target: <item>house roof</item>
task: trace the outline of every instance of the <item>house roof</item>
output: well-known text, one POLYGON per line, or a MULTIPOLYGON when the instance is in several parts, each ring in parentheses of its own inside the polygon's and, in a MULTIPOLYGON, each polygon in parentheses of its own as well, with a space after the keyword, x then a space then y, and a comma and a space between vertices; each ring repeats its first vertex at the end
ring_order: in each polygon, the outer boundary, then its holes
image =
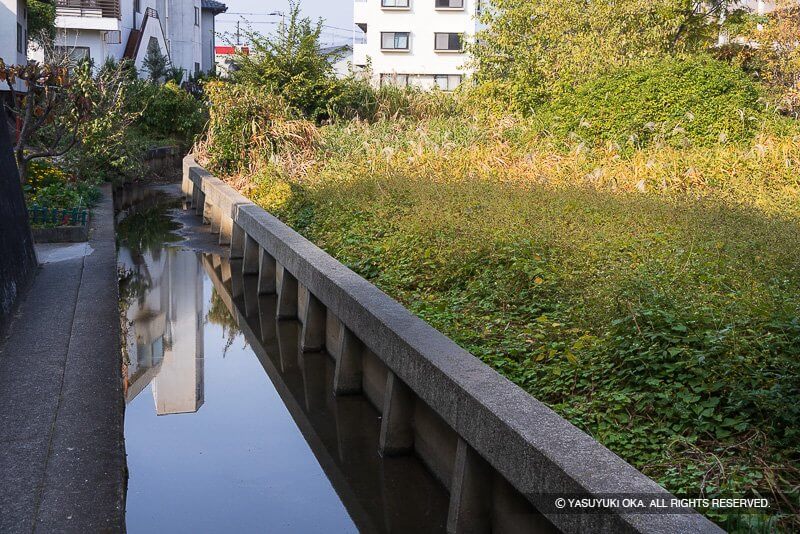
POLYGON ((245 46, 241 47, 227 46, 215 46, 215 55, 233 55, 237 53, 237 47, 239 52, 245 55, 249 55, 249 47, 245 46))
POLYGON ((215 0, 202 0, 201 6, 203 10, 204 9, 212 11, 215 15, 226 12, 228 8, 226 4, 215 0))

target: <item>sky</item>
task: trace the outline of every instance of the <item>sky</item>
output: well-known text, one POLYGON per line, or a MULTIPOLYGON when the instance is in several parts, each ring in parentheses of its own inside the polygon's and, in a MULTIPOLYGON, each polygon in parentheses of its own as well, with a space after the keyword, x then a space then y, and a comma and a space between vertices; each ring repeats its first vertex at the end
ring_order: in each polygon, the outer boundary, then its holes
MULTIPOLYGON (((270 16, 266 14, 273 12, 288 12, 289 6, 288 0, 222 0, 228 7, 228 12, 222 14, 217 17, 216 27, 218 32, 235 32, 237 20, 241 22, 244 29, 245 21, 249 21, 253 30, 268 33, 280 20, 280 16, 270 16)), ((303 15, 316 19, 322 17, 326 26, 323 30, 322 40, 324 44, 342 44, 349 43, 352 36, 353 20, 353 0, 301 0, 300 5, 303 15)))

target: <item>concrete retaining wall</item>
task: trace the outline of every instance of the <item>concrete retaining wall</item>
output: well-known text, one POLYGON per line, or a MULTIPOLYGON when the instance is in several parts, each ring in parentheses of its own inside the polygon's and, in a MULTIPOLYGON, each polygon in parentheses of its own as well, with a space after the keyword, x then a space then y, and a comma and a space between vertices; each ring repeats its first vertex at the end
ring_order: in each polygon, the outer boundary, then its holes
POLYGON ((11 138, 7 128, 4 114, 0 112, 0 332, 2 332, 15 303, 24 287, 29 283, 36 271, 37 265, 27 211, 12 148, 11 138))
POLYGON ((561 514, 552 504, 558 495, 601 497, 621 493, 670 499, 671 495, 650 479, 400 305, 384 293, 205 170, 190 156, 184 159, 183 191, 196 211, 220 234, 220 243, 230 245, 231 258, 241 258, 243 274, 258 276, 257 293, 276 295, 278 317, 298 318, 302 324, 301 343, 305 351, 325 349, 336 361, 333 390, 338 395, 363 393, 382 413, 380 454, 418 454, 451 493, 448 527, 450 532, 516 531, 515 520, 537 510, 557 529, 567 532, 720 532, 719 528, 696 512, 636 514, 620 511, 601 514, 561 514))
POLYGON ((89 224, 83 226, 62 226, 50 228, 35 228, 32 230, 35 243, 74 243, 85 242, 88 240, 89 228, 89 224))
POLYGON ((147 167, 151 172, 162 173, 166 171, 176 171, 181 167, 182 153, 178 146, 172 146, 157 147, 149 149, 146 154, 144 160, 147 167))

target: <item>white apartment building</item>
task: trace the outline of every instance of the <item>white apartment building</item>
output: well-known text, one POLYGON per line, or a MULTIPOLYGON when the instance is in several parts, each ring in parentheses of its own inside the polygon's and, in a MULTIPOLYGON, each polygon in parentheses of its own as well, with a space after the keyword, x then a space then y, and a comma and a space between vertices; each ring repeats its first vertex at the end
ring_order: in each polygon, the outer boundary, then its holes
POLYGON ((140 71, 149 46, 158 46, 162 54, 168 57, 172 66, 184 69, 187 75, 214 70, 215 16, 227 10, 226 4, 213 0, 56 0, 56 46, 62 47, 76 58, 90 57, 98 67, 109 57, 119 60, 124 58, 132 60, 140 71))
POLYGON ((355 24, 362 32, 354 37, 353 54, 353 66, 358 69, 370 68, 373 82, 379 84, 414 85, 425 88, 439 87, 444 90, 454 90, 470 72, 465 67, 468 57, 464 50, 464 44, 473 38, 479 27, 477 17, 485 0, 355 0, 354 9, 355 24))

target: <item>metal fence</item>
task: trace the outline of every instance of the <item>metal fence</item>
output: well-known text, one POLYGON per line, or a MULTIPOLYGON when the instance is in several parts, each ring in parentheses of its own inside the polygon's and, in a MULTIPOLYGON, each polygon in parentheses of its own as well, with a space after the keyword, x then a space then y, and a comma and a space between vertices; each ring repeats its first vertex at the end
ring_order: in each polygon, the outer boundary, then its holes
POLYGON ((33 205, 28 209, 31 224, 42 225, 67 226, 86 226, 88 219, 88 210, 76 208, 68 209, 49 208, 43 206, 33 205))

